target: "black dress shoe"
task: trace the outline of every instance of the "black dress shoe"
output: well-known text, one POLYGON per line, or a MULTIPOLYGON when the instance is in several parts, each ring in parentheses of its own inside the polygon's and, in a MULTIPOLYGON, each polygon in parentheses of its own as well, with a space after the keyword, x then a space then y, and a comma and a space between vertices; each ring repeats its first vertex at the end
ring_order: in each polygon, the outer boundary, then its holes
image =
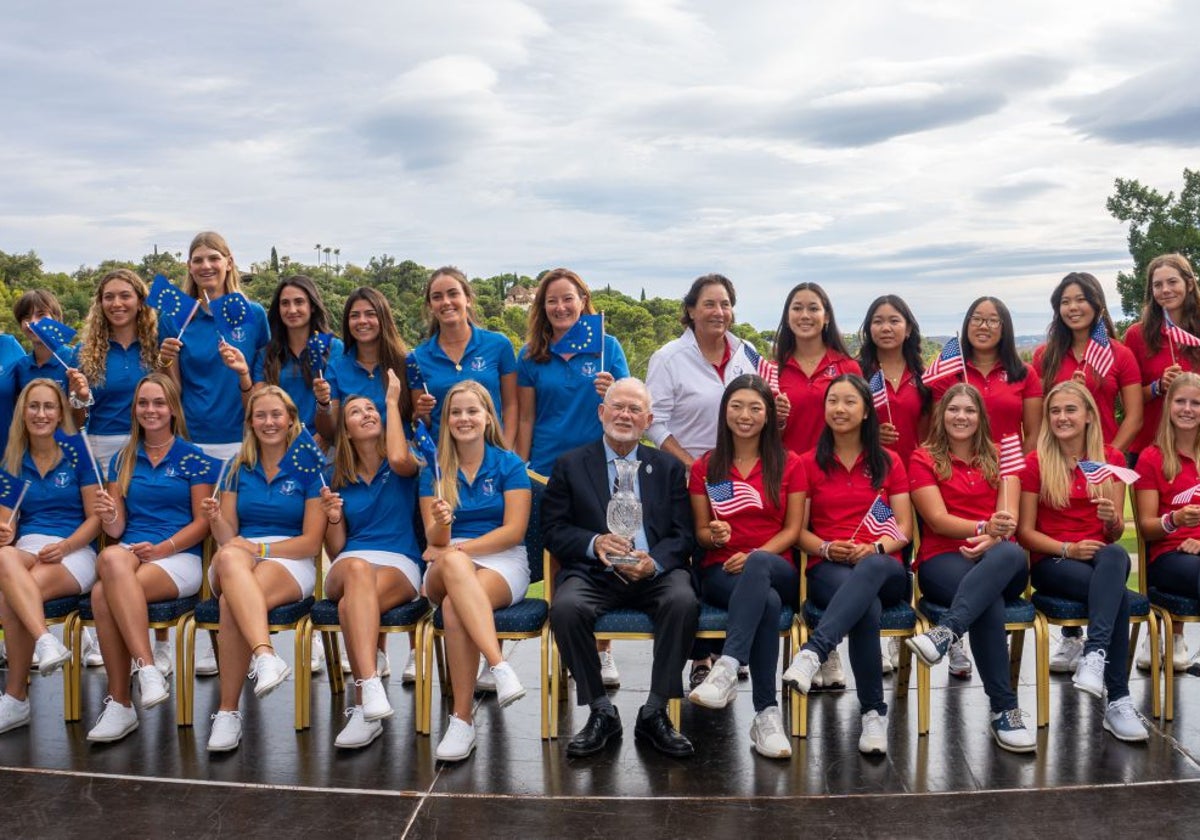
POLYGON ((682 758, 694 755, 694 748, 689 739, 674 728, 665 709, 651 710, 644 706, 639 711, 635 726, 635 738, 648 740, 655 749, 669 756, 682 758))
POLYGON ((580 757, 592 755, 603 750, 611 738, 621 738, 623 728, 618 711, 614 706, 611 712, 592 710, 585 725, 567 744, 567 756, 580 757))

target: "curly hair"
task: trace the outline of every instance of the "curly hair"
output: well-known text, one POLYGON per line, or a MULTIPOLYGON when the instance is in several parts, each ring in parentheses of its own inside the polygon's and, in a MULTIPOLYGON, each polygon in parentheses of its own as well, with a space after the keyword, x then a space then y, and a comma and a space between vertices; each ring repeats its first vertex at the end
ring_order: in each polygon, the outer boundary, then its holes
POLYGON ((155 371, 159 366, 159 347, 157 327, 157 314, 153 308, 147 305, 148 288, 143 279, 130 269, 120 268, 108 272, 100 279, 82 329, 79 344, 78 367, 92 386, 99 386, 105 383, 107 357, 111 335, 111 328, 103 310, 102 299, 106 288, 111 281, 125 281, 133 290, 139 302, 135 325, 135 333, 140 349, 140 358, 144 371, 155 371))

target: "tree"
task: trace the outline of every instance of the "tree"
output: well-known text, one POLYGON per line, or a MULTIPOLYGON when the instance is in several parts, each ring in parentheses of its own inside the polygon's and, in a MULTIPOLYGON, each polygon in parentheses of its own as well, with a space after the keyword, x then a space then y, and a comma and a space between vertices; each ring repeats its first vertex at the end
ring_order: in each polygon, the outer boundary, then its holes
POLYGON ((1123 313, 1128 317, 1135 318, 1140 314, 1145 295, 1145 272, 1150 261, 1162 254, 1177 252, 1185 256, 1194 266, 1200 256, 1200 170, 1183 169, 1184 186, 1177 198, 1172 191, 1165 195, 1135 180, 1115 179, 1115 193, 1107 199, 1106 206, 1111 215, 1120 221, 1129 223, 1128 246, 1135 265, 1131 273, 1120 272, 1117 279, 1123 313))
POLYGON ((276 247, 272 245, 270 257, 270 266, 272 271, 278 274, 280 269, 280 262, 276 247))

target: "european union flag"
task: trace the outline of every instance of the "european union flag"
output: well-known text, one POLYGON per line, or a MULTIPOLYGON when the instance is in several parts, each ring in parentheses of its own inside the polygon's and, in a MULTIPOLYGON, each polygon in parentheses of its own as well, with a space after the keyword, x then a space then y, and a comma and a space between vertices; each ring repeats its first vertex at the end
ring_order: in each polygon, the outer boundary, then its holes
POLYGON ((219 475, 222 463, 219 459, 212 458, 201 452, 189 452, 179 459, 177 466, 179 474, 189 481, 196 481, 204 484, 215 483, 219 475))
POLYGON ((410 352, 406 358, 406 370, 409 390, 426 390, 426 384, 414 353, 410 352))
POLYGON ((44 317, 36 321, 32 321, 28 324, 30 329, 38 339, 43 344, 56 355, 71 343, 76 335, 76 331, 67 325, 49 317, 44 317))
POLYGON ((304 353, 304 357, 314 378, 321 378, 325 370, 333 338, 332 333, 313 332, 309 337, 304 353))
POLYGON ((54 438, 59 444, 65 458, 73 467, 77 467, 87 450, 82 438, 82 434, 70 435, 61 428, 55 431, 54 438))
POLYGON ((21 498, 23 486, 29 483, 0 468, 0 506, 13 509, 21 498))
POLYGON ((168 280, 165 275, 159 274, 154 277, 147 300, 148 304, 160 313, 160 317, 172 318, 172 323, 177 324, 181 318, 185 318, 190 311, 198 302, 185 294, 168 280))
POLYGON ((438 457, 436 444, 424 422, 418 419, 416 426, 413 442, 416 447, 418 457, 425 461, 426 466, 437 471, 438 457))
POLYGON ((602 353, 604 335, 603 318, 602 314, 585 314, 580 316, 576 322, 561 339, 553 344, 550 349, 556 353, 593 353, 598 354, 602 353))
POLYGON ((321 478, 324 485, 324 479, 322 472, 325 466, 325 459, 322 451, 306 428, 303 428, 300 434, 286 452, 279 465, 280 471, 306 485, 310 483, 314 476, 321 478))
POLYGON ((228 335, 231 339, 234 330, 240 327, 249 320, 251 308, 249 300, 239 292, 232 292, 213 299, 210 303, 211 308, 219 335, 223 338, 228 335))

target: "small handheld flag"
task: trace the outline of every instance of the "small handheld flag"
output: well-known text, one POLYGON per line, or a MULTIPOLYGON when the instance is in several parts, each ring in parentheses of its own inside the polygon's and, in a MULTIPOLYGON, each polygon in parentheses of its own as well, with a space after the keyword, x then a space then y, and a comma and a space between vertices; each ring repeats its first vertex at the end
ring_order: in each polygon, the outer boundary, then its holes
POLYGON ((928 384, 949 376, 958 376, 965 375, 965 363, 959 339, 955 336, 949 339, 943 347, 939 355, 928 367, 923 376, 923 381, 928 384))
POLYGON ((215 482, 219 476, 222 465, 221 461, 198 452, 189 452, 180 459, 177 466, 179 474, 189 481, 195 481, 202 484, 215 482))
POLYGON ((719 517, 727 517, 740 511, 750 509, 763 509, 763 500, 758 491, 751 485, 742 481, 726 480, 715 483, 706 483, 706 489, 714 514, 719 517))
POLYGON ((1005 435, 1002 439, 999 448, 999 470, 1000 478, 1018 475, 1025 467, 1025 459, 1019 435, 1014 432, 1005 435))
POLYGON ((48 316, 35 321, 29 322, 28 326, 38 340, 49 350, 56 360, 66 368, 71 367, 63 359, 60 353, 64 351, 76 335, 76 330, 48 316))
POLYGON ((775 362, 765 358, 748 342, 743 341, 743 347, 744 353, 750 362, 755 365, 757 374, 765 380, 772 394, 776 395, 780 394, 779 377, 779 368, 775 362))
POLYGON ((871 536, 878 538, 889 537, 902 543, 907 543, 908 539, 901 530, 892 509, 881 497, 877 496, 874 502, 860 524, 860 528, 864 527, 871 536))
POLYGON ((1093 328, 1085 351, 1084 358, 1085 363, 1091 366, 1099 377, 1104 378, 1112 368, 1115 362, 1114 355, 1103 320, 1098 318, 1093 328))
POLYGON ((423 390, 428 394, 428 389, 418 362, 414 353, 410 352, 407 356, 405 362, 409 390, 423 390))
POLYGON ((887 409, 890 417, 890 405, 885 382, 882 370, 878 370, 869 380, 869 386, 872 397, 872 401, 878 412, 887 409))
POLYGON ((1079 460, 1078 465, 1089 484, 1098 484, 1109 478, 1114 478, 1128 484, 1134 483, 1141 475, 1131 469, 1114 465, 1087 460, 1079 460))
POLYGON ((599 314, 583 314, 569 330, 556 342, 550 347, 551 351, 557 353, 602 353, 604 336, 603 317, 599 314))
POLYGON ((161 334, 174 332, 177 338, 181 337, 184 331, 199 307, 199 300, 191 298, 176 287, 161 273, 154 278, 147 301, 150 306, 159 312, 161 334), (182 317, 183 327, 178 326, 182 317))
POLYGON ((1186 331, 1176 324, 1171 318, 1168 312, 1164 309, 1163 313, 1164 319, 1164 324, 1163 331, 1173 343, 1187 347, 1200 347, 1200 338, 1186 331))
POLYGON ((28 483, 6 471, 0 468, 0 506, 6 507, 12 510, 22 495, 22 485, 28 483))
POLYGON ((304 352, 304 357, 314 378, 322 378, 326 367, 332 343, 333 335, 329 333, 314 332, 309 336, 304 352))
POLYGON ((441 478, 437 447, 428 429, 422 420, 417 420, 413 440, 417 456, 424 461, 427 467, 433 469, 436 483, 435 490, 437 498, 441 499, 441 478))
POLYGON ((233 338, 234 330, 240 327, 249 320, 251 308, 249 300, 239 292, 231 292, 211 300, 210 304, 219 336, 223 339, 227 336, 233 338))
POLYGON ((285 453, 279 465, 280 471, 306 484, 315 476, 319 478, 323 486, 327 486, 322 472, 325 466, 324 454, 307 428, 302 428, 301 432, 285 453))

